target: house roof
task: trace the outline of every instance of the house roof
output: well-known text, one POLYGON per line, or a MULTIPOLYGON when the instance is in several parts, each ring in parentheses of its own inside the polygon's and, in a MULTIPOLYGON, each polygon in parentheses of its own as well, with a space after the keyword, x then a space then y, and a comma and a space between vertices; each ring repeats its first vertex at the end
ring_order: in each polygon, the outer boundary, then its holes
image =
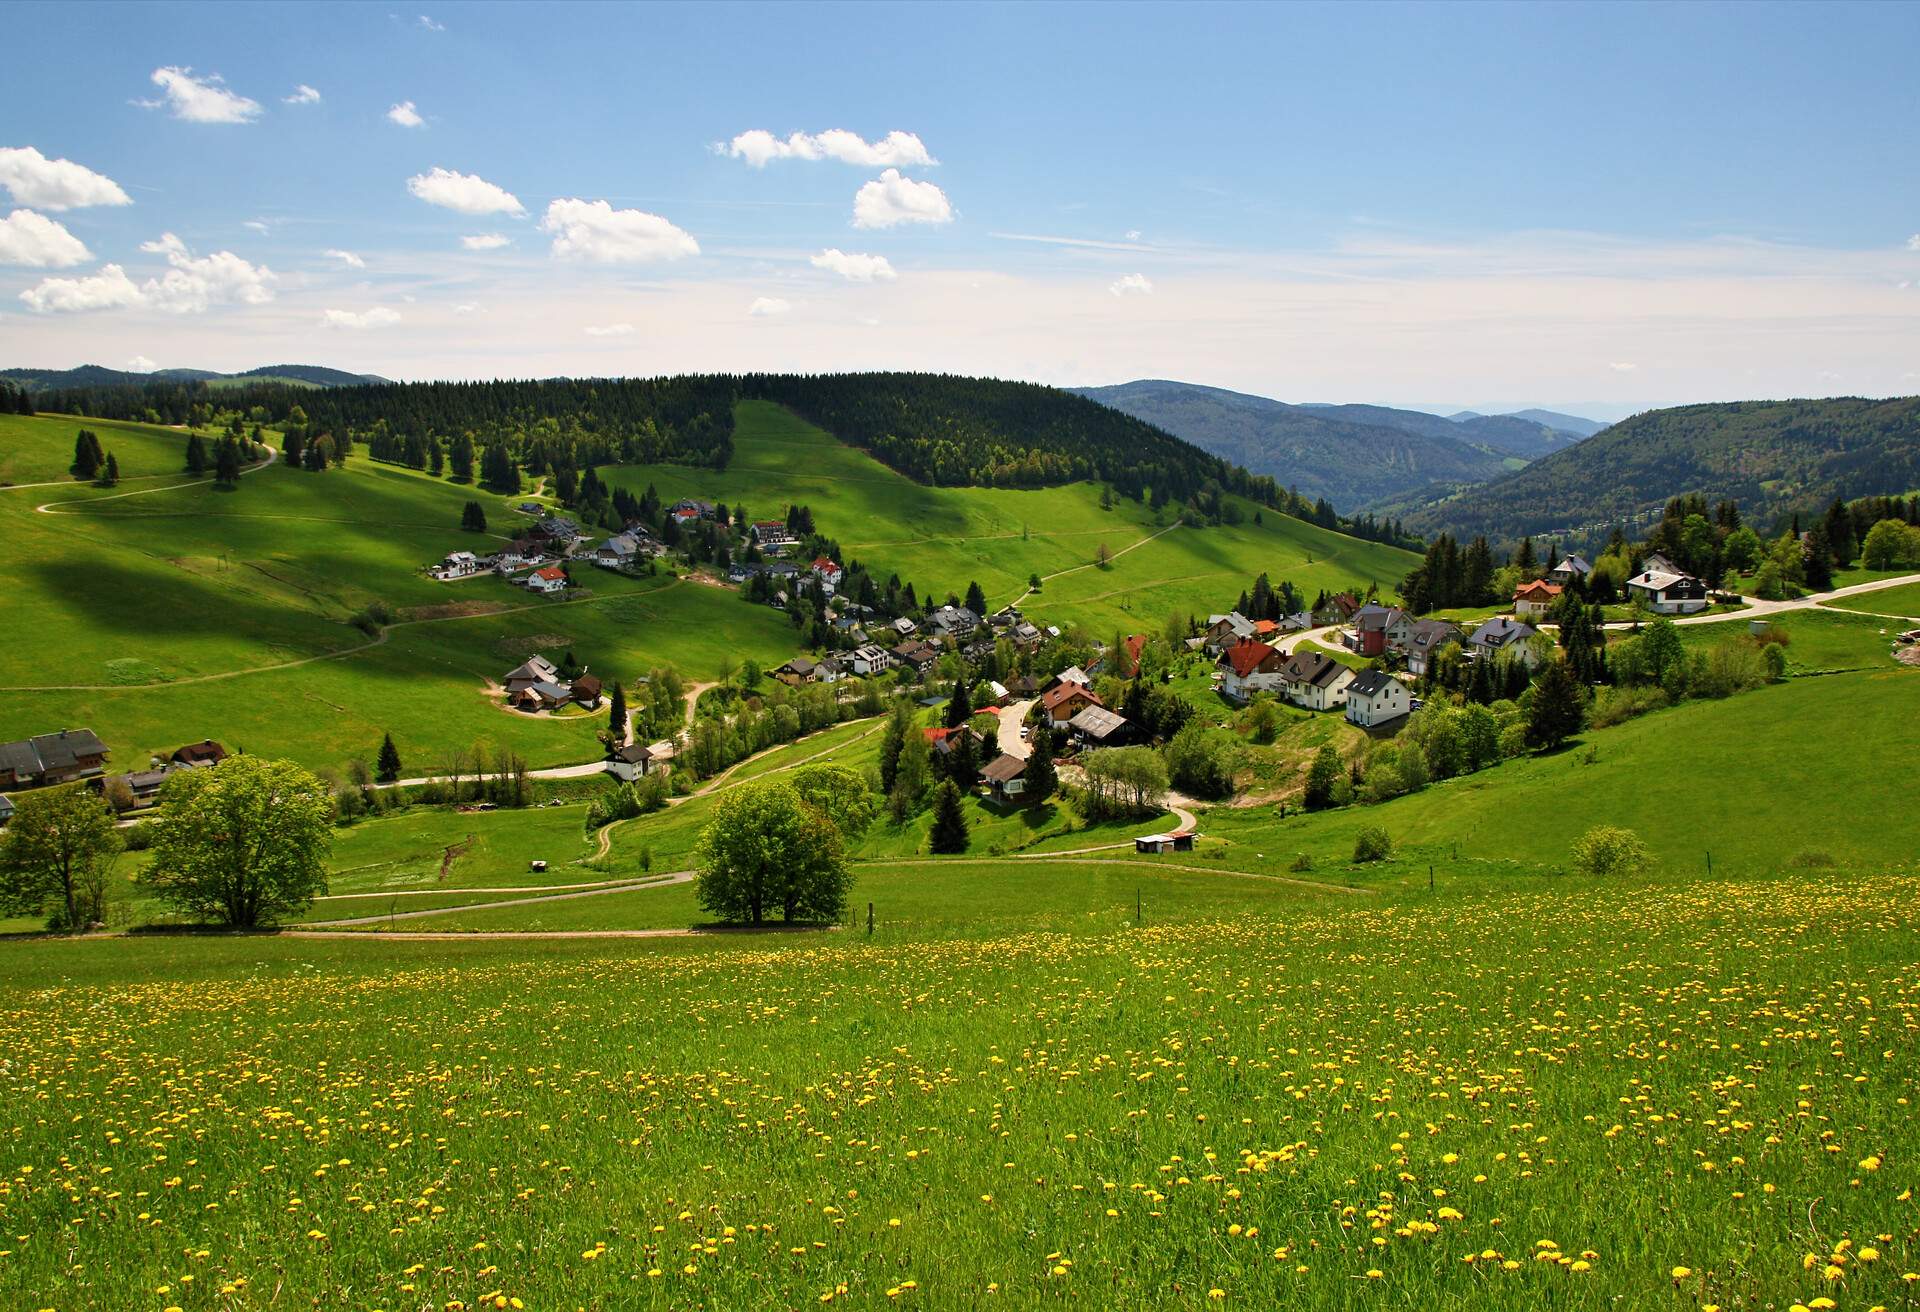
POLYGON ((1083 699, 1095 706, 1103 706, 1101 700, 1086 687, 1075 683, 1062 683, 1041 696, 1042 705, 1049 713, 1077 699, 1083 699))
POLYGON ((528 690, 545 700, 556 701, 564 701, 570 699, 571 691, 569 686, 548 681, 541 681, 531 684, 528 690))
POLYGON ((1514 599, 1532 601, 1549 600, 1562 594, 1563 590, 1562 586, 1541 580, 1534 580, 1519 585, 1514 591, 1514 599))
POLYGON ((628 764, 645 764, 651 757, 651 750, 646 746, 636 743, 620 747, 612 755, 612 759, 628 764))
POLYGON ((1495 617, 1486 621, 1477 628, 1469 640, 1474 645, 1493 647, 1502 647, 1531 638, 1537 631, 1531 626, 1506 617, 1495 617))
POLYGON ((1410 644, 1422 648, 1443 646, 1447 641, 1459 641, 1464 632, 1459 625, 1444 620, 1424 619, 1413 623, 1410 638, 1410 644))
POLYGON ((1269 644, 1248 637, 1226 649, 1220 657, 1220 662, 1229 665, 1237 677, 1245 679, 1280 654, 1269 644))
POLYGON ((1071 719, 1070 724, 1074 730, 1095 738, 1106 738, 1127 725, 1127 720, 1122 716, 1100 705, 1091 705, 1082 710, 1071 719))
POLYGON ((582 674, 572 682, 572 691, 576 697, 594 698, 602 694, 603 684, 599 677, 588 674, 582 674))
POLYGON ((198 764, 204 762, 216 762, 224 758, 227 754, 223 745, 214 740, 207 739, 197 743, 187 744, 175 750, 170 759, 186 764, 198 764))
POLYGON ((1053 681, 1057 684, 1065 684, 1070 683, 1085 687, 1090 687, 1093 679, 1080 666, 1071 666, 1055 675, 1053 681))
POLYGON ((1627 582, 1629 587, 1642 587, 1661 592, 1677 585, 1693 585, 1699 582, 1691 576, 1680 573, 1673 573, 1649 569, 1627 582))
POLYGON ((1001 754, 981 770, 981 776, 990 782, 1003 784, 1017 778, 1024 773, 1028 763, 1026 759, 1008 754, 1001 754))
POLYGON ((560 566, 546 566, 534 571, 531 577, 536 577, 548 582, 559 581, 564 581, 566 577, 565 571, 560 566))
POLYGON ((1326 654, 1318 652, 1301 652, 1293 655, 1283 670, 1283 675, 1289 682, 1313 685, 1326 685, 1347 668, 1326 654))
POLYGON ((1399 684, 1391 676, 1381 671, 1370 670, 1358 674, 1347 686, 1348 696, 1353 697, 1371 698, 1387 691, 1399 684))
POLYGON ((1555 567, 1556 570, 1572 574, 1584 575, 1592 572, 1592 565, 1578 554, 1565 556, 1555 567))
POLYGON ((56 770, 70 767, 78 763, 81 757, 107 754, 107 748, 92 730, 83 728, 79 730, 64 729, 55 734, 37 735, 30 742, 45 770, 56 770))
POLYGON ((504 682, 526 681, 533 682, 544 680, 549 681, 558 680, 558 670, 542 656, 534 655, 506 675, 504 682))

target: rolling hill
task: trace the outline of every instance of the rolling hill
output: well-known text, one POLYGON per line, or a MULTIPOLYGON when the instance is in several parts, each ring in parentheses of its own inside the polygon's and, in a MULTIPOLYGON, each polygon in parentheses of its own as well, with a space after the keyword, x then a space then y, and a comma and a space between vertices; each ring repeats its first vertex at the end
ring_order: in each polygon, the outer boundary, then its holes
POLYGON ((329 387, 388 382, 377 375, 356 374, 321 366, 290 364, 262 366, 235 374, 189 368, 166 368, 142 374, 90 364, 62 370, 23 368, 0 369, 0 378, 35 393, 72 389, 126 386, 139 387, 156 382, 204 382, 217 387, 259 382, 275 382, 316 387, 329 387))
POLYGON ((1616 524, 1645 527, 1673 496, 1690 493, 1737 500, 1747 518, 1766 527, 1796 511, 1821 510, 1836 497, 1907 493, 1920 484, 1920 397, 1884 399, 1843 398, 1701 404, 1646 412, 1488 484, 1404 506, 1406 525, 1428 534, 1447 530, 1462 538, 1482 534, 1499 542, 1545 533, 1579 544, 1604 535, 1616 524))

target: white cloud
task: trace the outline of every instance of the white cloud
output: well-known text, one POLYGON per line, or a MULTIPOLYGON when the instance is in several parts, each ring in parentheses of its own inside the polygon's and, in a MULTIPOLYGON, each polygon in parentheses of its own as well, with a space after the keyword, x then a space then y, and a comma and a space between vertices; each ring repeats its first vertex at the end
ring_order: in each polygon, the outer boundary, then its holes
POLYGON ((909 222, 941 224, 953 221, 953 210, 946 195, 936 184, 914 181, 901 175, 897 169, 888 168, 877 179, 861 186, 854 200, 853 226, 867 229, 886 228, 909 222))
POLYGON ((1612 371, 1618 373, 1629 373, 1634 372, 1637 368, 1637 364, 1629 362, 1610 362, 1608 368, 1612 371))
POLYGON ((1139 233, 1128 233, 1128 242, 1119 242, 1051 235, 1002 232, 995 231, 988 234, 995 239, 1099 250, 1148 252, 1155 248, 1133 241, 1139 233))
POLYGON ((1125 275, 1108 286, 1109 292, 1115 296, 1142 295, 1151 295, 1155 289, 1153 283, 1142 274, 1133 273, 1125 275))
POLYGON ((810 263, 813 267, 836 273, 848 280, 857 282, 894 281, 898 275, 885 256, 857 253, 844 253, 836 248, 830 248, 810 257, 810 263))
POLYGON ((442 32, 446 30, 445 25, 424 14, 418 16, 417 25, 423 29, 435 32, 442 32))
POLYGON ((386 327, 402 322, 399 313, 387 307, 375 307, 362 312, 356 312, 333 309, 325 310, 320 324, 327 328, 362 330, 386 327))
POLYGON ((1910 251, 1920 251, 1920 234, 1914 234, 1907 239, 1906 248, 1910 251))
POLYGON ((317 89, 305 84, 299 84, 292 93, 282 99, 282 103, 290 105, 299 105, 319 103, 322 99, 321 93, 317 89))
POLYGON ((263 220, 249 220, 243 222, 241 226, 251 231, 264 235, 270 231, 269 224, 263 220))
POLYGON ((84 244, 61 224, 28 209, 20 209, 0 220, 0 264, 45 268, 66 268, 91 261, 93 257, 84 244))
POLYGON ((329 249, 323 252, 324 256, 338 261, 345 267, 355 269, 365 269, 365 262, 363 258, 354 252, 337 249, 329 249))
POLYGON ((0 186, 5 186, 16 203, 54 211, 91 206, 122 206, 132 204, 131 199, 120 186, 107 177, 67 159, 48 159, 34 147, 0 148, 0 186))
POLYGON ((142 355, 137 355, 126 362, 125 369, 130 372, 139 373, 151 373, 159 367, 156 361, 142 355))
POLYGON ((263 112, 258 102, 228 90, 217 73, 196 78, 188 67, 169 66, 154 70, 150 80, 163 91, 161 100, 134 102, 145 108, 169 108, 174 118, 190 122, 236 124, 251 122, 263 112))
POLYGON ((262 304, 273 300, 272 284, 276 276, 267 267, 254 265, 228 250, 196 259, 181 240, 172 233, 165 233, 158 240, 142 244, 141 251, 165 256, 172 268, 158 280, 147 280, 140 289, 146 304, 173 313, 199 313, 216 304, 262 304))
POLYGON ((696 239, 663 217, 638 210, 615 210, 604 200, 559 199, 551 202, 539 227, 553 236, 552 255, 609 263, 642 263, 675 260, 700 253, 696 239))
POLYGON ((495 233, 463 236, 460 240, 462 247, 471 251, 483 251, 497 249, 511 245, 511 239, 503 234, 495 233))
POLYGON ((752 317, 768 317, 787 314, 793 308, 790 302, 782 298, 762 296, 755 299, 750 305, 747 312, 752 317))
POLYGON ((635 331, 635 327, 631 323, 621 322, 603 325, 594 325, 585 327, 584 331, 587 335, 595 337, 610 337, 631 335, 635 331))
POLYGON ((1123 234, 1125 240, 1129 242, 1138 242, 1142 236, 1142 232, 1137 229, 1130 229, 1123 234))
POLYGON ((425 202, 470 215, 504 213, 518 216, 525 213, 523 205, 512 193, 475 175, 468 175, 436 166, 427 173, 410 177, 407 182, 408 192, 425 202))
POLYGON ((394 104, 387 112, 386 116, 389 121, 397 125, 408 128, 416 128, 424 126, 424 120, 417 110, 415 102, 409 100, 394 104))
POLYGON ((117 264, 106 264, 96 274, 78 278, 49 278, 19 294, 19 299, 37 313, 71 313, 138 306, 144 301, 142 291, 117 264))
POLYGON ((462 303, 454 306, 452 312, 458 316, 466 316, 482 312, 482 307, 473 303, 462 303))
POLYGON ((895 130, 879 141, 867 142, 856 133, 836 128, 815 135, 797 131, 783 140, 764 130, 755 129, 737 135, 724 150, 731 157, 745 159, 752 167, 761 168, 774 159, 831 160, 867 167, 894 166, 932 166, 937 164, 917 135, 895 130))

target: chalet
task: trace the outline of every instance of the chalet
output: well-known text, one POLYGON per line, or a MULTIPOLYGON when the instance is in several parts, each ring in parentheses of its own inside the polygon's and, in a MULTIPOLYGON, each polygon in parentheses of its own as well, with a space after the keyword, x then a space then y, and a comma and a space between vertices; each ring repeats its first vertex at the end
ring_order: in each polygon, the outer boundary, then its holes
POLYGON ((1075 713, 1068 725, 1076 740, 1086 747, 1116 746, 1125 743, 1131 735, 1130 722, 1123 716, 1103 706, 1091 705, 1075 713))
POLYGON ((544 559, 544 553, 539 544, 530 539, 517 539, 496 553, 493 567, 495 572, 503 576, 531 566, 544 559))
POLYGON ((1353 671, 1321 652, 1297 652, 1288 659, 1281 673, 1281 692, 1289 700, 1307 709, 1319 711, 1331 710, 1345 702, 1347 685, 1354 679, 1353 671))
POLYGON ((1267 643, 1248 637, 1223 651, 1217 662, 1221 677, 1220 690, 1222 694, 1237 701, 1248 701, 1257 691, 1278 691, 1282 682, 1282 673, 1288 658, 1267 643))
POLYGON ((543 515, 546 511, 546 507, 536 501, 524 500, 514 508, 520 513, 531 515, 543 515))
POLYGON ((572 702, 588 709, 595 709, 601 704, 603 692, 603 683, 598 677, 583 673, 572 682, 570 691, 572 702))
POLYGON ((919 640, 912 640, 897 645, 891 650, 891 654, 899 664, 912 668, 917 676, 923 678, 932 672, 940 652, 932 644, 919 640))
POLYGON ((444 580, 463 578, 482 572, 490 562, 484 561, 474 553, 469 551, 455 551, 444 557, 441 563, 431 571, 434 577, 444 580))
POLYGON ((981 624, 981 618, 966 606, 944 605, 926 616, 928 627, 936 636, 950 638, 958 641, 968 639, 981 624))
POLYGON ((1028 764, 1027 759, 1009 754, 1004 754, 997 757, 981 770, 981 776, 995 801, 1005 804, 1016 802, 1024 795, 1026 782, 1024 776, 1028 764))
POLYGON ((797 655, 771 672, 777 681, 790 686, 799 686, 813 681, 816 673, 816 662, 806 655, 797 655))
POLYGON ((981 636, 968 643, 960 649, 962 654, 971 664, 982 665, 992 659, 995 649, 995 642, 989 637, 981 636))
POLYGON ((173 764, 188 767, 215 766, 229 755, 223 745, 215 740, 208 739, 180 747, 169 758, 173 764))
POLYGON ((715 518, 717 508, 712 504, 699 499, 687 498, 679 501, 669 508, 669 514, 675 519, 683 524, 696 520, 715 518))
POLYGON ((1362 607, 1362 601, 1350 593, 1337 593, 1328 599, 1322 611, 1334 622, 1346 623, 1351 621, 1362 607))
POLYGON ((72 730, 64 729, 57 733, 41 735, 28 739, 0 744, 0 787, 13 788, 62 783, 102 776, 109 753, 103 742, 89 729, 72 730))
POLYGON ((631 782, 648 773, 650 767, 655 764, 650 748, 636 743, 620 747, 608 757, 605 766, 605 772, 626 782, 631 782))
POLYGON ((535 655, 506 675, 502 682, 509 697, 539 683, 558 684, 562 682, 558 669, 542 656, 535 655))
POLYGON ((1160 834, 1137 837, 1135 841, 1136 854, 1162 855, 1170 852, 1193 852, 1196 835, 1193 831, 1183 829, 1160 834))
POLYGON ((844 680, 851 672, 849 660, 842 656, 827 656, 815 664, 813 681, 822 684, 833 684, 844 680))
POLYGON ((1410 625, 1409 636, 1403 651, 1408 671, 1416 676, 1425 675, 1434 654, 1449 643, 1462 643, 1465 632, 1457 625, 1445 620, 1421 619, 1410 625))
POLYGON ((551 594, 564 591, 568 584, 567 574, 560 566, 545 566, 532 572, 523 583, 528 590, 541 594, 551 594))
POLYGON ((1225 614, 1211 615, 1202 636, 1205 650, 1216 656, 1227 648, 1240 641, 1253 638, 1255 634, 1253 622, 1236 611, 1225 614))
POLYGON ((593 563, 603 568, 618 570, 631 566, 640 559, 640 549, 638 539, 624 533, 609 538, 594 549, 592 556, 593 563))
POLYGON ((1586 580, 1593 572, 1593 566, 1582 557, 1577 555, 1568 555, 1548 570, 1546 576, 1547 580, 1563 587, 1586 580))
POLYGON ((1047 640, 1047 634, 1028 620, 1021 619, 1007 629, 1006 636, 1019 649, 1029 651, 1036 649, 1047 640))
POLYGON ((1283 633, 1290 632, 1303 632, 1315 627, 1312 612, 1303 610, 1283 617, 1278 621, 1279 631, 1283 633))
POLYGON ((1706 586, 1701 580, 1687 574, 1647 569, 1627 582, 1628 595, 1656 614, 1687 614, 1705 610, 1710 603, 1706 586))
POLYGON ((1353 678, 1346 687, 1346 719, 1361 728, 1378 728, 1403 718, 1410 713, 1410 694, 1405 684, 1382 671, 1365 671, 1353 678))
POLYGON ((848 656, 853 673, 864 676, 873 676, 881 674, 894 666, 896 662, 891 653, 874 643, 868 643, 854 649, 848 656))
POLYGON ((1562 585, 1541 580, 1536 580, 1523 583, 1516 587, 1513 598, 1513 611, 1517 617, 1537 617, 1547 615, 1564 590, 1562 585))
POLYGON ((570 519, 562 516, 548 515, 535 524, 535 533, 551 542, 563 545, 577 540, 584 536, 578 525, 570 519))
POLYGON ((1465 647, 1466 652, 1477 659, 1494 657, 1506 651, 1516 652, 1531 670, 1538 664, 1538 657, 1534 652, 1530 641, 1538 632, 1532 626, 1507 617, 1494 617, 1481 624, 1467 640, 1465 647))
POLYGON ((156 801, 167 779, 173 771, 173 767, 162 765, 146 770, 90 780, 90 787, 109 798, 116 785, 123 786, 135 807, 149 807, 156 801))
POLYGON ((1101 707, 1105 704, 1084 685, 1076 683, 1060 683, 1040 697, 1040 705, 1050 727, 1056 731, 1066 730, 1077 713, 1089 707, 1101 707))
POLYGON ((517 693, 509 693, 508 700, 509 704, 519 710, 530 712, 553 710, 565 705, 572 699, 572 688, 565 683, 542 680, 529 685, 517 693))

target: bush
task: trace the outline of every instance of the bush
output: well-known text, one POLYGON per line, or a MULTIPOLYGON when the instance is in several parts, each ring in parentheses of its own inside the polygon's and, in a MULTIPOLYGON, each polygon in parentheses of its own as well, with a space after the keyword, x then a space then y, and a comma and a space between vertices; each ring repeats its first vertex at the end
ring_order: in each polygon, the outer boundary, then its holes
POLYGON ((1288 868, 1294 872, 1311 872, 1314 868, 1314 862, 1311 854, 1303 853, 1297 855, 1288 868))
POLYGON ((1597 691, 1590 716, 1590 725, 1596 729, 1610 727, 1647 713, 1667 707, 1671 702, 1662 688, 1651 686, 1616 686, 1602 688, 1597 691))
POLYGON ((1832 868, 1837 864, 1833 856, 1824 850, 1814 849, 1802 849, 1789 859, 1788 867, 1798 869, 1821 869, 1832 868))
POLYGON ((152 831, 145 822, 129 826, 121 831, 122 844, 125 851, 147 851, 152 845, 152 831))
POLYGON ((1354 863, 1369 863, 1387 860, 1391 857, 1393 848, 1391 838, 1383 826, 1368 826, 1361 829, 1356 836, 1353 857, 1354 863))
POLYGON ((1633 831, 1612 826, 1599 826, 1589 830, 1576 841, 1572 849, 1571 864, 1575 873, 1610 878, 1637 873, 1647 864, 1648 854, 1644 845, 1633 831))

